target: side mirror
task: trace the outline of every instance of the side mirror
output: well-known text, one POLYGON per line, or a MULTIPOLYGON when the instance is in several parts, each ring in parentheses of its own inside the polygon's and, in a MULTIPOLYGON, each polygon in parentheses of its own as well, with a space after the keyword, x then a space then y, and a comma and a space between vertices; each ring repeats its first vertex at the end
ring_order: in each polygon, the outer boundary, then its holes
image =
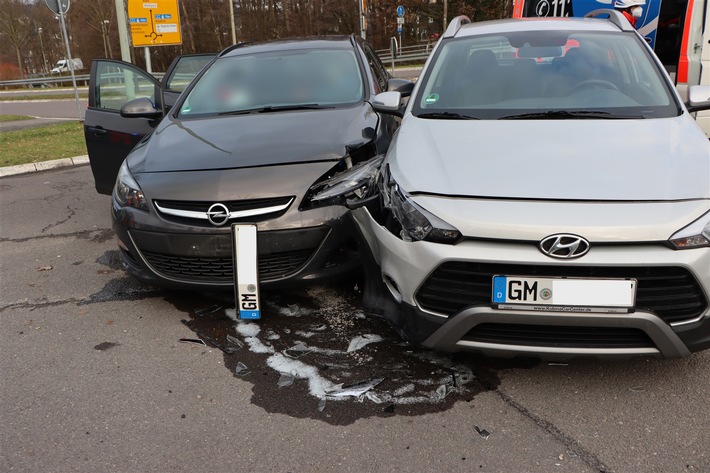
POLYGON ((155 108, 155 107, 149 98, 139 98, 128 102, 123 105, 120 110, 120 116, 128 118, 145 118, 156 119, 162 116, 162 111, 155 108))
POLYGON ((402 97, 409 97, 414 89, 414 82, 404 79, 400 79, 394 78, 388 81, 387 87, 387 91, 392 92, 399 92, 402 97))
POLYGON ((693 112, 710 109, 710 85, 695 85, 688 88, 688 101, 686 104, 689 112, 693 112))
POLYGON ((397 91, 388 91, 377 94, 372 101, 372 105, 375 111, 386 114, 402 117, 403 116, 403 112, 401 104, 401 93, 397 91))

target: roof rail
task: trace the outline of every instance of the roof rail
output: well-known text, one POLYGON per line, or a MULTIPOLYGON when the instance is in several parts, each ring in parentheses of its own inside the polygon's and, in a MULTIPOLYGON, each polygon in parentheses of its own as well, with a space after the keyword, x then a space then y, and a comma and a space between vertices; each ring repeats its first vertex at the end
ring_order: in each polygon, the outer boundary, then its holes
POLYGON ((444 38, 454 37, 460 28, 464 25, 471 23, 471 21, 466 15, 462 15, 456 17, 451 21, 443 35, 444 38))
POLYGON ((586 14, 583 18, 607 18, 620 29, 623 31, 635 31, 635 29, 623 15, 622 13, 616 10, 612 9, 597 9, 586 14))

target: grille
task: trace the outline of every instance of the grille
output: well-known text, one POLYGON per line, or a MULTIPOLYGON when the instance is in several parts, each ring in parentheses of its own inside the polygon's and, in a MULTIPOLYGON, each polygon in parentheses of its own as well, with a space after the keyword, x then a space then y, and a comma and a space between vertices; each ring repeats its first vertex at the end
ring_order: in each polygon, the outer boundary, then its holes
MULTIPOLYGON (((233 281, 233 266, 231 257, 198 257, 169 255, 144 251, 143 254, 152 267, 158 272, 166 276, 182 280, 215 283, 228 283, 233 281)), ((308 249, 296 251, 260 255, 258 263, 259 277, 262 282, 281 278, 297 271, 306 263, 314 250, 308 249)))
POLYGON ((547 347, 574 348, 643 348, 655 346, 646 333, 639 329, 629 328, 550 326, 510 324, 483 323, 475 327, 464 336, 464 340, 512 345, 547 347))
POLYGON ((468 306, 479 304, 490 304, 492 293, 492 276, 497 275, 507 275, 553 277, 618 278, 635 278, 638 282, 637 288, 636 309, 653 312, 668 323, 689 319, 699 316, 707 308, 707 301, 697 281, 686 269, 675 267, 604 267, 513 265, 464 262, 446 262, 437 268, 418 291, 416 298, 421 307, 429 311, 450 316, 468 306))
MULTIPOLYGON (((261 209, 270 207, 287 205, 295 198, 291 196, 269 198, 229 201, 221 202, 232 212, 261 209)), ((181 211, 205 212, 216 202, 161 200, 157 200, 153 202, 165 210, 169 209, 181 211)), ((159 215, 166 220, 174 222, 207 227, 213 227, 210 221, 172 215, 161 211, 155 208, 159 215)), ((284 213, 287 209, 281 211, 239 219, 230 220, 230 222, 237 222, 241 220, 247 220, 251 222, 258 221, 268 218, 274 218, 284 213)))

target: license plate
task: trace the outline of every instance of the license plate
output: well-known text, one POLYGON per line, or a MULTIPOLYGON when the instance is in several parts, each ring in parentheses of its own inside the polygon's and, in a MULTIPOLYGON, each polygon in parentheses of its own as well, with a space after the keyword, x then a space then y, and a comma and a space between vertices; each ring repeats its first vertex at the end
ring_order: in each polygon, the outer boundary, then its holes
POLYGON ((232 228, 233 248, 233 262, 235 285, 235 299, 239 318, 251 320, 260 318, 260 309, 258 275, 257 236, 257 225, 233 224, 232 228))
POLYGON ((633 279, 594 279, 572 278, 546 278, 498 275, 493 277, 493 288, 492 301, 498 308, 507 309, 561 311, 576 312, 627 312, 634 307, 635 303, 637 281, 633 279))

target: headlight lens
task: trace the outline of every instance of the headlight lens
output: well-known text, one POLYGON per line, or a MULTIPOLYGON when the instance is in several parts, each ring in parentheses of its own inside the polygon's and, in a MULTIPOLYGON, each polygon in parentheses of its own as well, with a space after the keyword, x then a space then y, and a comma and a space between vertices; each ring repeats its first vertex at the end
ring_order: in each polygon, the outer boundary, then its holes
POLYGON ((124 206, 130 206, 141 210, 148 211, 147 203, 144 195, 140 187, 132 176, 125 161, 125 159, 119 170, 114 191, 114 195, 118 203, 124 206))
POLYGON ((706 247, 710 247, 710 211, 699 219, 684 228, 673 235, 669 241, 675 249, 689 249, 706 247))
POLYGON ((423 209, 415 203, 394 183, 389 189, 388 198, 383 199, 389 206, 395 219, 399 222, 402 227, 401 236, 404 241, 426 241, 450 244, 456 243, 461 237, 461 233, 449 224, 423 209))
POLYGON ((378 173, 380 167, 384 158, 383 156, 377 156, 365 162, 356 165, 344 171, 329 178, 321 180, 312 186, 307 193, 307 198, 311 203, 320 204, 326 203, 331 204, 344 203, 346 197, 354 197, 361 199, 370 196, 375 188, 375 183, 378 173))

